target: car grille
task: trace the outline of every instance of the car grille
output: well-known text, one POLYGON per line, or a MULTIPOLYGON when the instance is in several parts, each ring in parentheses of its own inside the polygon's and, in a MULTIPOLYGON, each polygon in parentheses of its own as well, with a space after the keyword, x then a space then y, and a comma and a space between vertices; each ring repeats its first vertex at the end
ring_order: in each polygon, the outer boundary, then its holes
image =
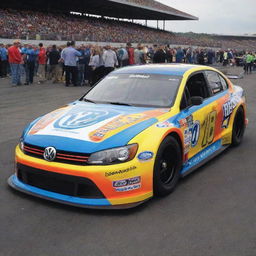
POLYGON ((72 196, 84 198, 92 198, 96 199, 101 198, 105 198, 104 196, 97 186, 91 180, 86 178, 68 175, 51 172, 38 169, 20 164, 18 162, 17 167, 17 175, 19 180, 24 183, 38 188, 57 193, 72 196))
MULTIPOLYGON (((79 165, 86 165, 86 164, 90 155, 90 154, 77 153, 65 151, 57 150, 57 152, 56 157, 54 161, 56 162, 60 162, 65 163, 79 165)), ((38 158, 44 159, 44 152, 45 148, 36 146, 29 144, 25 143, 24 146, 24 153, 27 155, 32 156, 38 158)))

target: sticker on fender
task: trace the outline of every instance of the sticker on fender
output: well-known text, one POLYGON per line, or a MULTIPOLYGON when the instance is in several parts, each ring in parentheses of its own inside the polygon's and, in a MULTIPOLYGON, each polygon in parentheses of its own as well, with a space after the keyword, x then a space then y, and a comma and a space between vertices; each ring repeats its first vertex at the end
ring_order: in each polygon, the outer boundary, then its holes
POLYGON ((138 189, 141 187, 141 177, 139 176, 137 177, 135 177, 127 179, 115 181, 113 181, 113 187, 115 188, 116 192, 124 192, 133 190, 138 189))

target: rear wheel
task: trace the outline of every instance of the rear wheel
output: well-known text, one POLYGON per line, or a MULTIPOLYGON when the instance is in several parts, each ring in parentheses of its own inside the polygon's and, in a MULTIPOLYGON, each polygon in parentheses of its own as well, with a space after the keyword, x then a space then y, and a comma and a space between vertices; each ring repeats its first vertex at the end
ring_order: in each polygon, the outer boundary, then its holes
POLYGON ((171 136, 169 136, 162 142, 158 150, 154 166, 154 194, 158 196, 162 196, 170 194, 174 189, 178 182, 180 175, 180 171, 182 164, 181 148, 179 144, 175 138, 171 136))
POLYGON ((238 146, 242 141, 245 129, 245 122, 244 117, 245 119, 244 112, 244 111, 242 107, 239 107, 236 113, 235 119, 234 120, 232 132, 232 145, 234 146, 238 146))

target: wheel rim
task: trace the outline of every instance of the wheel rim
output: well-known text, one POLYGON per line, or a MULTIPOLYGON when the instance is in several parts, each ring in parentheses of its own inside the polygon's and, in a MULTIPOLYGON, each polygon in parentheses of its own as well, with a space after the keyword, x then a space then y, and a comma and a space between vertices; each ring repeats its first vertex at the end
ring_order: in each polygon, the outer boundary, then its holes
POLYGON ((176 160, 175 162, 176 156, 176 152, 172 148, 168 148, 166 149, 165 149, 161 157, 160 162, 160 179, 162 183, 167 184, 171 183, 175 176, 176 164, 176 160))

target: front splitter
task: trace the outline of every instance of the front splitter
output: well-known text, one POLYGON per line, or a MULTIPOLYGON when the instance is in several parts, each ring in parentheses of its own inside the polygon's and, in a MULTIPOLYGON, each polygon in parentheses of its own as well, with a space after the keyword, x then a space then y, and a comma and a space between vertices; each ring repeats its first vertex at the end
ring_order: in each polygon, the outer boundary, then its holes
POLYGON ((20 191, 24 193, 38 197, 47 200, 53 201, 59 203, 73 206, 77 207, 95 209, 126 209, 135 207, 148 200, 144 200, 139 202, 126 204, 112 205, 110 203, 107 199, 96 199, 82 198, 65 195, 45 190, 26 184, 20 181, 19 180, 15 174, 11 176, 10 176, 8 180, 8 182, 9 186, 16 190, 20 191))

